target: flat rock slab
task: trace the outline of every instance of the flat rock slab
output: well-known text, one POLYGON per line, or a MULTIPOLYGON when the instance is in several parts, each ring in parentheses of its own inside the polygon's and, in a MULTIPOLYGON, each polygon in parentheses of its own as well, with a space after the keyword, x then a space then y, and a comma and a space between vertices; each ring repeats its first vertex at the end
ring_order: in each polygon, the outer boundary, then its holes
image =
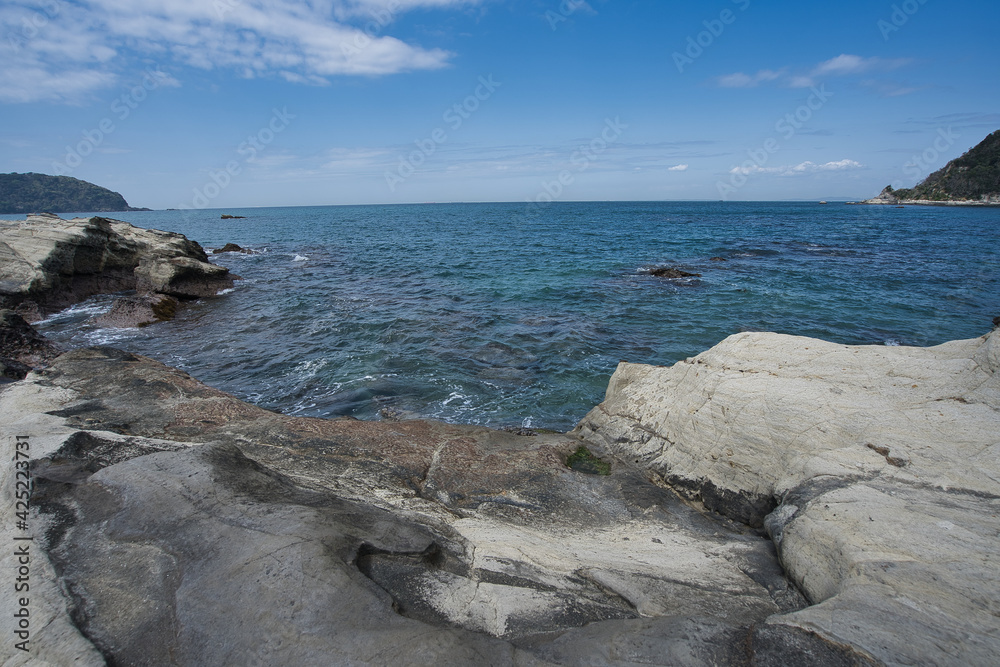
POLYGON ((838 345, 812 339, 763 333, 737 334, 708 351, 669 368, 622 364, 611 379, 605 401, 582 421, 572 434, 658 476, 691 499, 750 525, 764 525, 778 546, 781 562, 814 606, 770 619, 769 624, 808 630, 887 664, 991 665, 1000 651, 1000 503, 1000 331, 987 336, 925 348, 838 345))
MULTIPOLYGON (((29 434, 37 488, 33 521, 50 570, 38 570, 51 595, 38 599, 38 615, 51 619, 33 639, 61 664, 79 655, 100 656, 120 664, 609 664, 715 665, 722 657, 733 664, 768 664, 777 654, 794 661, 811 654, 832 665, 864 660, 838 643, 786 624, 773 630, 766 620, 804 607, 804 600, 784 576, 770 541, 740 524, 692 508, 639 470, 615 463, 608 477, 569 471, 564 461, 578 443, 565 435, 527 436, 421 420, 394 423, 294 418, 256 408, 149 359, 105 347, 66 352, 47 369, 1 389, 3 460, 11 461, 14 434, 29 434)), ((13 470, 5 463, 3 483, 10 489, 13 470)), ((5 587, 0 604, 12 603, 5 587)))

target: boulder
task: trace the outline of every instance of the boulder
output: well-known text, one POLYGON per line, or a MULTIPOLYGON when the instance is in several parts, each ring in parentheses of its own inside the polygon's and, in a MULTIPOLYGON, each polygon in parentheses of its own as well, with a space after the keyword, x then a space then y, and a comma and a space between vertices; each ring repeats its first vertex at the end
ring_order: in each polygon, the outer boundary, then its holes
POLYGON ((813 605, 768 619, 768 625, 807 630, 887 664, 989 664, 1000 651, 1000 578, 988 555, 1000 549, 1000 331, 986 336, 927 348, 840 345, 806 338, 766 333, 738 333, 706 352, 668 368, 622 363, 611 379, 606 398, 573 431, 577 437, 659 477, 694 502, 751 525, 764 526, 777 545, 783 566, 813 605))
POLYGON ((0 221, 0 307, 15 309, 31 321, 96 294, 132 290, 160 292, 182 299, 187 299, 213 295, 232 286, 233 280, 227 269, 210 264, 202 247, 180 234, 138 228, 124 222, 98 217, 84 219, 64 220, 52 215, 31 215, 24 221, 0 221))
POLYGON ((234 243, 226 243, 222 248, 218 248, 213 250, 213 254, 218 254, 230 252, 235 252, 247 254, 252 254, 252 250, 245 249, 238 245, 234 243))
POLYGON ((649 273, 654 276, 663 278, 674 279, 693 277, 700 277, 702 274, 689 272, 673 267, 657 267, 650 269, 649 273))
POLYGON ((180 303, 175 297, 157 293, 148 293, 117 298, 108 312, 92 319, 93 324, 103 327, 117 327, 122 328, 143 327, 159 322, 172 320, 180 303))
POLYGON ((141 259, 135 270, 136 280, 136 289, 141 292, 152 292, 165 294, 182 299, 192 299, 217 295, 221 291, 232 287, 233 279, 227 268, 216 265, 191 257, 173 257, 165 260, 158 257, 148 257, 141 259))
POLYGON ((22 379, 31 369, 44 367, 62 352, 61 350, 34 329, 18 314, 11 310, 0 310, 0 363, 4 367, 0 375, 8 379, 22 379))

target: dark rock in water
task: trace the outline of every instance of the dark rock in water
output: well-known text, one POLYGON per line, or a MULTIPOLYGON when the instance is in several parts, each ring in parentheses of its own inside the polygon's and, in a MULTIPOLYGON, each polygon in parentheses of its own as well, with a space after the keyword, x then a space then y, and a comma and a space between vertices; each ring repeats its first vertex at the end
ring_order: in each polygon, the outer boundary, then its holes
POLYGON ((0 311, 0 362, 3 366, 2 376, 13 379, 22 379, 30 370, 45 366, 60 354, 61 350, 33 328, 16 312, 6 309, 0 311))
POLYGON ((1000 328, 1000 316, 998 316, 993 318, 992 323, 994 328, 1000 328))
POLYGON ((226 243, 222 248, 218 248, 213 250, 213 254, 218 254, 231 252, 235 252, 247 254, 251 254, 254 252, 250 250, 242 248, 242 247, 234 243, 226 243))
POLYGON ((232 215, 228 214, 223 214, 219 217, 222 219, 245 219, 245 216, 232 215))
POLYGON ((498 368, 527 369, 538 362, 538 357, 524 350, 516 348, 500 342, 489 342, 480 347, 472 356, 474 360, 491 367, 498 368))
POLYGON ((701 274, 689 272, 673 267, 657 267, 650 270, 650 274, 656 277, 675 279, 691 277, 701 277, 701 274))
POLYGON ((132 290, 163 293, 182 299, 210 296, 233 286, 234 278, 226 268, 210 264, 203 247, 180 234, 138 228, 128 223, 97 217, 86 219, 63 220, 55 216, 28 216, 26 221, 0 221, 0 307, 15 308, 29 320, 41 319, 44 315, 97 294, 132 290))
POLYGON ((92 320, 97 326, 130 328, 131 327, 142 327, 162 321, 168 321, 174 318, 179 302, 175 297, 153 293, 123 297, 116 299, 108 313, 96 317, 92 320))
POLYGON ((710 261, 717 262, 724 262, 729 261, 725 258, 720 256, 710 257, 710 261))

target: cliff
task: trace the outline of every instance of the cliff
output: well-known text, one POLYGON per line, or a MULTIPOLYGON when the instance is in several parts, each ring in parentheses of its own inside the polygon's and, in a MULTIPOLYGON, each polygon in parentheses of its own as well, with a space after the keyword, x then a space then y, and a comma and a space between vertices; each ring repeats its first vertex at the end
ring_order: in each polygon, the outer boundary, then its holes
POLYGON ((877 197, 861 202, 866 204, 968 205, 1000 205, 1000 129, 988 136, 976 146, 930 175, 914 188, 895 190, 888 185, 877 197))
POLYGON ((84 211, 89 212, 113 212, 149 209, 137 209, 130 207, 121 194, 76 178, 65 176, 55 176, 33 173, 0 174, 0 213, 31 213, 50 212, 55 213, 84 211))

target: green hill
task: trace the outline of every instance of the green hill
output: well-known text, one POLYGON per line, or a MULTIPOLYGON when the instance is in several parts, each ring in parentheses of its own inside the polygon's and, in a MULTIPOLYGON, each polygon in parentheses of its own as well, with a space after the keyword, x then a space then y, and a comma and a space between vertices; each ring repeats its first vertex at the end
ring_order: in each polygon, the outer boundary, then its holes
POLYGON ((124 198, 118 193, 82 180, 66 176, 55 176, 33 173, 0 174, 0 213, 71 212, 110 212, 136 210, 146 210, 131 208, 124 198))
POLYGON ((941 201, 964 200, 979 200, 983 198, 1000 196, 1000 129, 988 136, 981 142, 958 158, 951 161, 941 169, 931 174, 914 188, 889 191, 897 198, 905 200, 926 200, 941 201))

